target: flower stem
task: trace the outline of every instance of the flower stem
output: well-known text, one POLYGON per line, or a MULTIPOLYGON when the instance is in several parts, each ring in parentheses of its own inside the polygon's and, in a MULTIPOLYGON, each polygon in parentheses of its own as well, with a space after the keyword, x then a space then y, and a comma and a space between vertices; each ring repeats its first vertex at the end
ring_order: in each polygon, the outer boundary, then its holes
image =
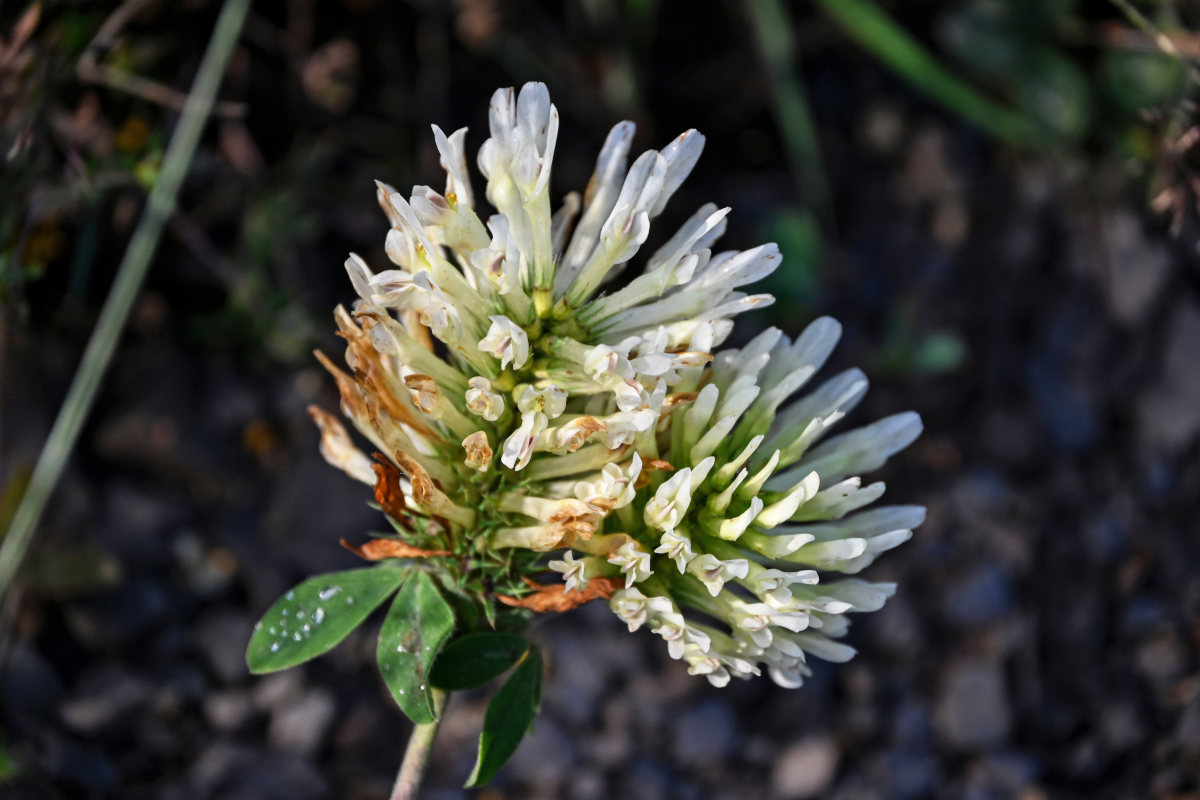
POLYGON ((438 689, 432 689, 435 717, 433 722, 417 725, 410 737, 391 795, 390 800, 415 800, 426 771, 434 742, 442 720, 448 693, 438 689))

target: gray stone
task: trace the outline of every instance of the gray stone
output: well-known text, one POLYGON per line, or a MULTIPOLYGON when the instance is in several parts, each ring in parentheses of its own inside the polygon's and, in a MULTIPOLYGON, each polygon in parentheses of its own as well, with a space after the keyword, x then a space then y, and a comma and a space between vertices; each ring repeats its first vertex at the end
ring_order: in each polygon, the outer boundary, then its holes
POLYGON ((27 722, 38 725, 51 718, 61 699, 64 691, 63 685, 52 664, 28 643, 18 639, 11 645, 3 668, 0 672, 0 699, 5 725, 20 725, 27 722))
POLYGON ((253 690, 253 702, 256 707, 263 710, 274 710, 291 701, 298 696, 303 689, 303 680, 300 672, 295 669, 276 673, 256 680, 253 690))
POLYGON ((1145 234, 1139 216, 1126 208, 1110 212, 1105 230, 1108 255, 1106 266, 1101 278, 1111 314, 1117 321, 1130 326, 1141 324, 1162 290, 1170 270, 1171 257, 1161 239, 1150 240, 1145 234))
POLYGON ((82 644, 94 650, 104 651, 128 646, 163 621, 170 611, 168 594, 163 587, 145 578, 134 578, 115 591, 89 601, 66 606, 66 618, 72 633, 82 644))
POLYGON ((943 607, 948 620, 963 626, 975 626, 996 620, 1011 609, 1013 598, 1013 586, 1007 570, 1001 565, 994 563, 986 563, 957 578, 945 592, 943 607))
POLYGON ((719 768, 729 756, 738 734, 736 717, 726 704, 715 701, 706 701, 678 716, 672 732, 672 752, 682 766, 694 768, 719 768))
POLYGON ((818 796, 827 791, 835 776, 840 754, 836 744, 830 736, 809 737, 791 745, 778 756, 772 772, 772 797, 778 800, 796 800, 818 796))
POLYGON ((99 796, 107 793, 117 782, 118 774, 115 768, 100 751, 61 736, 53 736, 48 739, 41 755, 39 766, 52 777, 54 785, 63 788, 81 788, 87 796, 99 796))
POLYGON ((563 779, 567 769, 575 761, 575 754, 568 735, 546 715, 542 715, 535 721, 532 732, 526 736, 506 767, 513 777, 535 786, 544 791, 556 788, 563 779))
POLYGON ((327 795, 328 787, 313 765, 301 757, 263 751, 216 741, 201 754, 189 772, 188 781, 192 788, 186 797, 219 797, 223 800, 316 800, 327 795))
POLYGON ((272 713, 268 733, 269 740, 276 749, 304 756, 314 755, 325 739, 336 712, 336 703, 331 693, 321 688, 316 688, 308 691, 291 701, 283 704, 272 713))
POLYGON ((1177 309, 1171 321, 1162 375, 1149 392, 1143 394, 1138 410, 1138 418, 1142 443, 1152 451, 1173 453, 1184 447, 1200 433, 1200 372, 1197 368, 1197 354, 1200 344, 1200 309, 1193 303, 1187 303, 1177 309))
POLYGON ((254 712, 253 705, 245 692, 236 690, 214 692, 205 698, 203 708, 205 717, 214 728, 225 731, 233 731, 242 727, 254 712))
POLYGON ((991 661, 969 660, 954 664, 944 676, 935 709, 935 730, 948 747, 959 750, 987 750, 1003 742, 1008 736, 1012 721, 1004 675, 999 664, 991 661))
POLYGON ((195 635, 198 646, 202 649, 209 665, 217 676, 227 684, 238 683, 249 676, 245 660, 246 647, 252 632, 253 624, 245 615, 234 612, 220 612, 207 618, 202 621, 195 635))
POLYGON ((975 767, 984 782, 998 794, 1005 797, 1017 797, 1034 784, 1040 771, 1036 762, 1028 756, 1018 752, 1002 752, 981 760, 975 767))
POLYGON ((903 750, 894 750, 886 753, 873 765, 878 771, 872 773, 872 778, 878 785, 886 787, 886 797, 890 800, 920 800, 934 796, 939 779, 940 767, 938 760, 931 755, 903 750))
POLYGON ((74 697, 63 704, 59 712, 66 724, 76 731, 82 733, 97 733, 117 723, 123 726, 128 723, 128 715, 147 705, 153 698, 153 689, 147 681, 114 669, 92 674, 85 679, 74 693, 74 697))
POLYGON ((584 767, 573 772, 569 779, 565 795, 573 800, 601 800, 606 797, 606 787, 603 774, 595 770, 584 767))

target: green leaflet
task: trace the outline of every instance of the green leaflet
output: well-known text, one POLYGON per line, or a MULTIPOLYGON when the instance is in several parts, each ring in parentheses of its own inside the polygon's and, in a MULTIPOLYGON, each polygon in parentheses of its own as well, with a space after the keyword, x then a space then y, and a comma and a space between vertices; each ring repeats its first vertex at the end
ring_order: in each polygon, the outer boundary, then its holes
POLYGON ((497 677, 513 666, 531 648, 528 641, 514 634, 494 632, 483 632, 470 634, 457 638, 447 644, 435 661, 430 676, 433 685, 446 690, 463 690, 477 687, 497 677))
POLYGON ((271 607, 257 624, 248 646, 246 657, 248 668, 255 674, 277 671, 300 664, 328 651, 343 639, 392 594, 408 575, 407 570, 384 567, 358 569, 313 577, 290 590, 271 607))
POLYGON ((476 764, 466 784, 467 788, 485 785, 513 754, 531 725, 540 702, 541 660, 536 650, 531 647, 517 665, 513 672, 488 705, 480 738, 476 764))
POLYGON ((437 715, 433 699, 433 685, 429 677, 430 669, 454 627, 454 612, 426 572, 416 570, 395 598, 382 627, 377 644, 377 660, 386 685, 403 712, 417 725, 435 721, 437 715))

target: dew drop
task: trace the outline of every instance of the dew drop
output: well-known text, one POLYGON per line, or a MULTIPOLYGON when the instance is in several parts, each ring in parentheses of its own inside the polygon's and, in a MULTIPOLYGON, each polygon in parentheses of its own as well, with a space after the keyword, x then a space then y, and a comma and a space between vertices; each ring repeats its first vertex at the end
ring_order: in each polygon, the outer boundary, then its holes
POLYGON ((341 586, 333 586, 322 590, 318 594, 319 599, 324 600, 329 600, 341 591, 341 586))
POLYGON ((314 623, 318 625, 322 623, 325 617, 325 611, 321 608, 317 608, 313 613, 312 617, 314 623))
POLYGON ((255 623, 254 630, 256 631, 261 630, 262 626, 261 620, 260 622, 255 623))
POLYGON ((346 604, 349 605, 353 605, 355 601, 353 597, 347 597, 346 600, 346 604))
POLYGON ((397 694, 404 695, 405 693, 403 689, 399 689, 397 694))
POLYGON ((284 597, 288 600, 293 600, 294 598, 294 591, 288 591, 284 597))
POLYGON ((399 653, 407 653, 408 651, 404 644, 397 645, 396 652, 399 653))
POLYGON ((270 649, 271 652, 278 652, 280 646, 281 645, 277 642, 271 644, 270 649))
POLYGON ((274 627, 272 627, 268 629, 268 631, 270 635, 274 635, 277 633, 277 629, 274 627))
POLYGON ((289 615, 289 610, 286 608, 284 608, 281 613, 281 616, 286 617, 289 615))
POLYGON ((301 633, 298 632, 293 635, 293 640, 297 642, 301 641, 302 637, 301 633))
POLYGON ((311 630, 311 626, 309 624, 305 624, 302 629, 304 633, 308 634, 311 630))

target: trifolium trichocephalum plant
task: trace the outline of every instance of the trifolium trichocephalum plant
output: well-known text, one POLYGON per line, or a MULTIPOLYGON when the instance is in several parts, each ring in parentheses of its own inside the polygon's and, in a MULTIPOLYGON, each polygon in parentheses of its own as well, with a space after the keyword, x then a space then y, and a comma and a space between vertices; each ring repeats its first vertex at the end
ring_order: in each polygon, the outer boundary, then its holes
POLYGON ((654 253, 642 253, 651 225, 698 160, 705 140, 695 129, 627 164, 635 125, 622 121, 607 136, 585 194, 569 193, 554 211, 550 179, 560 120, 543 84, 496 91, 489 107, 489 136, 478 152, 492 214, 474 196, 466 162, 465 131, 432 130, 447 178, 444 192, 417 185, 408 198, 382 182, 375 191, 389 222, 385 250, 393 267, 376 273, 354 253, 344 262, 358 299, 334 316, 347 345, 344 368, 318 353, 340 390, 341 410, 370 446, 360 450, 336 416, 313 407, 325 459, 369 487, 392 530, 349 546, 372 566, 311 578, 287 593, 262 617, 249 644, 248 663, 257 674, 293 666, 328 651, 391 597, 376 649, 382 677, 401 710, 418 726, 394 797, 414 791, 447 694, 508 675, 490 701, 469 786, 486 783, 516 748, 538 710, 542 672, 539 652, 521 634, 534 617, 603 599, 631 632, 644 628, 663 639, 670 655, 716 686, 766 673, 780 687, 800 687, 809 657, 845 662, 855 651, 842 642, 850 613, 879 610, 895 585, 849 578, 910 536, 925 514, 917 505, 864 508, 884 495, 884 485, 860 479, 914 440, 922 428, 916 413, 900 413, 836 436, 830 433, 867 392, 867 378, 857 369, 816 378, 840 337, 840 324, 828 317, 814 320, 795 339, 770 328, 739 349, 720 349, 739 314, 773 303, 772 296, 739 291, 779 268, 777 245, 713 252, 730 209, 704 204, 654 253), (637 262, 637 277, 620 279, 637 262))

